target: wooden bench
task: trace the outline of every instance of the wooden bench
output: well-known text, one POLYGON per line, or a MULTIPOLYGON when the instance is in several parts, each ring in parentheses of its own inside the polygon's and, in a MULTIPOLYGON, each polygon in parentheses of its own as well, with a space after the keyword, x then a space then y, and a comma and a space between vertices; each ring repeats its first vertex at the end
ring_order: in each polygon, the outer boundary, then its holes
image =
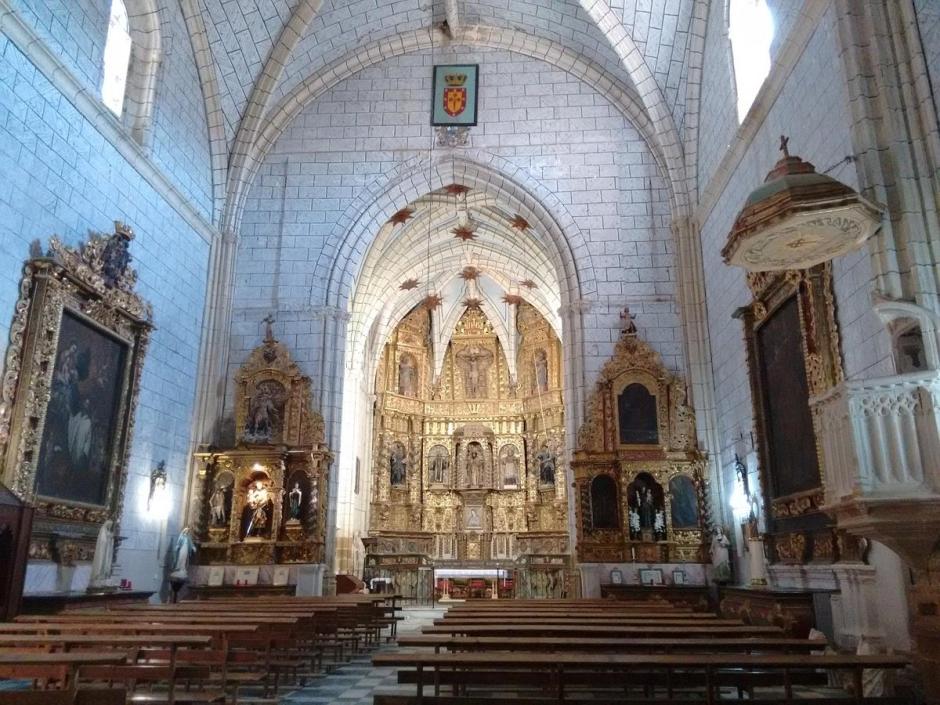
POLYGON ((67 691, 29 690, 7 691, 0 692, 0 705, 126 705, 126 691, 122 688, 81 688, 67 691))
POLYGON ((122 653, 102 652, 49 653, 25 651, 13 653, 0 653, 0 679, 7 679, 41 681, 57 685, 58 689, 73 690, 82 670, 102 664, 123 664, 127 657, 122 653))
MULTIPOLYGON (((855 687, 853 700, 857 703, 867 700, 861 696, 862 673, 865 668, 904 668, 908 659, 894 656, 823 655, 811 657, 800 654, 594 654, 570 653, 475 653, 441 654, 399 652, 376 654, 373 659, 374 666, 411 668, 416 687, 413 693, 381 693, 374 696, 374 705, 436 705, 446 703, 489 703, 506 701, 503 691, 509 687, 527 690, 511 700, 512 704, 553 702, 598 703, 597 699, 576 695, 582 691, 604 692, 602 702, 631 701, 630 689, 642 689, 643 700, 674 701, 678 691, 697 693, 710 705, 722 698, 721 687, 736 688, 739 698, 749 694, 748 704, 790 702, 795 698, 794 687, 804 683, 819 683, 824 675, 818 669, 851 670, 855 687), (755 687, 783 689, 770 698, 755 697, 755 687), (441 695, 441 685, 451 685, 452 695, 441 695), (433 696, 427 696, 424 690, 433 686, 433 696)), ((840 698, 813 698, 814 704, 846 699, 840 698)))
POLYGON ((568 638, 575 637, 595 637, 600 636, 626 638, 659 636, 665 638, 702 637, 706 638, 719 637, 733 637, 782 636, 782 629, 778 627, 749 625, 700 627, 689 626, 607 625, 550 624, 542 625, 531 624, 511 625, 445 625, 424 626, 421 633, 440 635, 444 634, 470 636, 520 636, 568 638))

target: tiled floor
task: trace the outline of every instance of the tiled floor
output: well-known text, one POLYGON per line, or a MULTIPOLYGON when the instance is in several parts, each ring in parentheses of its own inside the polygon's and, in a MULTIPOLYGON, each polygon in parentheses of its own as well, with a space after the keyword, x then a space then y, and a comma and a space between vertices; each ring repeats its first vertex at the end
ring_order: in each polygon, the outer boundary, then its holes
MULTIPOLYGON (((341 666, 335 672, 321 678, 301 689, 285 695, 281 701, 286 705, 330 705, 334 703, 345 705, 372 705, 372 694, 377 689, 393 687, 397 684, 396 668, 374 668, 371 664, 372 651, 360 656, 341 666)), ((443 610, 421 609, 407 609, 403 610, 404 620, 398 624, 398 634, 418 634, 423 626, 431 624, 432 620, 443 616, 443 610)), ((384 650, 397 648, 395 645, 380 647, 384 650)))

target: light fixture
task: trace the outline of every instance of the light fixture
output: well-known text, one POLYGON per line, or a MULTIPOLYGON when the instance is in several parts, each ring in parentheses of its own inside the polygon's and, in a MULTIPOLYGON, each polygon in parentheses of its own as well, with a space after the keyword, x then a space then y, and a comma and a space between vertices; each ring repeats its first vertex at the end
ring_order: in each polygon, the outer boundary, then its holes
POLYGON ((735 483, 735 487, 729 499, 730 506, 735 517, 743 519, 748 517, 751 512, 751 502, 748 479, 747 470, 746 466, 736 453, 734 457, 735 483))
POLYGON ((860 248, 880 227, 882 210, 845 184, 823 173, 817 173, 814 165, 788 153, 787 138, 782 135, 780 148, 784 155, 766 177, 764 183, 750 194, 735 221, 722 252, 725 263, 741 267, 750 272, 806 269, 860 248))
POLYGON ((161 460, 151 471, 150 476, 150 484, 147 502, 147 513, 154 518, 160 520, 168 518, 170 508, 170 494, 167 485, 167 473, 165 460, 161 460))

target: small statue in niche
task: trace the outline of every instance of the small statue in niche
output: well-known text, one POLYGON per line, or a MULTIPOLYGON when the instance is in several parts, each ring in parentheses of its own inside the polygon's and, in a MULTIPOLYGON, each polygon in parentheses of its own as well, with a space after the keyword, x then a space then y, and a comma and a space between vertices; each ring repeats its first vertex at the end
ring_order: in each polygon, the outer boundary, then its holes
POLYGON ((405 448, 400 444, 395 444, 391 451, 389 460, 390 466, 390 484, 393 486, 400 486, 405 484, 406 478, 406 471, 405 448))
POLYGON ((269 499, 268 492, 261 481, 256 481, 249 489, 247 493, 247 505, 250 509, 252 513, 245 534, 246 537, 251 536, 261 536, 269 523, 268 509, 269 499))
POLYGON ((288 495, 290 520, 295 521, 299 521, 301 513, 303 493, 298 482, 295 482, 293 487, 288 495))
POLYGON ((417 395, 417 370, 415 361, 413 356, 408 353, 401 355, 399 362, 399 386, 398 390, 400 395, 413 397, 417 395))
POLYGON ((474 442, 469 444, 467 453, 467 470, 469 486, 474 487, 480 487, 482 484, 482 480, 484 472, 484 458, 482 448, 479 443, 474 442))
POLYGON ((211 519, 213 526, 224 526, 227 520, 226 511, 226 489, 224 485, 220 483, 215 485, 209 501, 211 519))
POLYGON ((629 529, 631 540, 638 540, 641 536, 641 522, 639 513, 636 508, 631 506, 628 511, 629 529))
POLYGON ((654 514, 653 527, 654 539, 658 541, 666 540, 666 530, 665 511, 661 509, 657 509, 654 514))
POLYGON ((444 484, 447 470, 449 463, 447 450, 441 446, 435 446, 432 450, 430 457, 430 468, 429 479, 432 484, 444 484))
POLYGON ((652 492, 650 488, 645 488, 645 490, 636 490, 636 496, 637 506, 639 511, 641 528, 646 529, 652 529, 654 525, 655 510, 652 492))
POLYGON ((536 390, 536 392, 541 393, 548 390, 548 366, 547 353, 542 348, 536 351, 534 358, 536 390))
POLYGON ((554 485, 555 480, 556 462, 555 456, 547 446, 543 446, 537 457, 539 464, 539 482, 543 485, 554 485))
POLYGON ((515 446, 511 445, 507 445, 500 451, 503 480, 503 487, 508 488, 515 488, 518 484, 518 460, 515 446))

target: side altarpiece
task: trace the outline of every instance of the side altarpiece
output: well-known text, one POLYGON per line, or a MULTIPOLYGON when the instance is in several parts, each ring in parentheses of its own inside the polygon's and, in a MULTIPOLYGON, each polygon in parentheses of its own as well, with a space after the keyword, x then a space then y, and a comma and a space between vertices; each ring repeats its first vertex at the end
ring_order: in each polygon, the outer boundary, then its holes
POLYGON ((325 532, 328 473, 333 457, 324 440, 324 423, 321 415, 312 408, 309 378, 302 373, 285 346, 275 339, 269 320, 264 341, 252 353, 235 375, 235 406, 236 446, 226 450, 206 450, 196 453, 197 481, 192 502, 191 522, 198 545, 197 563, 203 566, 220 565, 250 566, 323 563, 325 559, 325 532))
POLYGON ((611 359, 604 365, 589 400, 571 465, 574 474, 577 535, 577 558, 582 562, 700 563, 708 560, 708 517, 703 455, 697 450, 694 413, 688 403, 685 383, 665 368, 657 352, 639 338, 627 312, 627 323, 611 359))

